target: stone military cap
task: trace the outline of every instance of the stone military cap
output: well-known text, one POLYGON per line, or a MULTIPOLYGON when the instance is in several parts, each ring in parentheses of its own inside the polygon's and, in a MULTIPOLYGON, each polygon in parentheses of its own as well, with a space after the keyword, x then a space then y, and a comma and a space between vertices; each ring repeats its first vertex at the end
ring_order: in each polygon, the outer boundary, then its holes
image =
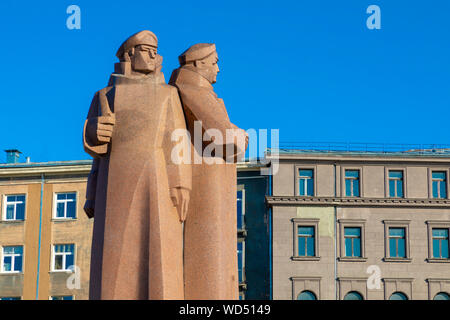
POLYGON ((143 30, 131 36, 121 45, 116 54, 117 57, 121 60, 122 60, 124 53, 129 51, 132 47, 133 48, 138 45, 147 45, 155 47, 157 47, 158 41, 156 35, 150 31, 146 30, 143 30))
POLYGON ((217 50, 214 43, 200 43, 194 45, 189 48, 179 56, 179 61, 181 65, 183 65, 189 62, 199 60, 205 58, 217 50))

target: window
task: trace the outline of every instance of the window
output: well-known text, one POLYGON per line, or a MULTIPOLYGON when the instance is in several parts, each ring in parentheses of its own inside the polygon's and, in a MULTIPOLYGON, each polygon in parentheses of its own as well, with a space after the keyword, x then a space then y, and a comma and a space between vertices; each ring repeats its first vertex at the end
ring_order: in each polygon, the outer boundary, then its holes
POLYGON ((344 296, 344 300, 363 300, 363 299, 362 295, 355 291, 353 291, 348 293, 347 293, 345 297, 344 296))
POLYGON ((292 221, 294 222, 293 245, 293 255, 292 260, 309 260, 313 261, 320 260, 319 253, 319 239, 318 234, 319 219, 313 218, 293 218, 292 221))
POLYGON ((407 296, 404 293, 400 292, 396 292, 392 294, 389 300, 408 300, 407 296))
POLYGON ((298 226, 298 256, 315 256, 315 231, 313 226, 298 226))
POLYGON ((344 230, 345 253, 345 257, 362 257, 361 250, 361 228, 359 227, 345 227, 344 230))
POLYGON ((406 258, 406 235, 405 228, 402 228, 393 227, 389 228, 389 257, 394 258, 406 258))
POLYGON ((52 295, 51 300, 73 300, 73 296, 53 296, 52 295))
POLYGON ((444 292, 441 292, 435 295, 434 300, 450 300, 450 298, 449 294, 448 294, 444 292))
POLYGON ((359 173, 359 170, 345 170, 345 195, 348 197, 359 197, 360 195, 359 173))
POLYGON ((446 178, 446 172, 445 172, 436 171, 432 172, 432 197, 435 198, 447 198, 447 188, 446 183, 447 185, 446 178))
POLYGON ((239 283, 244 282, 245 280, 245 242, 241 241, 240 240, 237 244, 238 264, 238 277, 239 283))
POLYGON ((237 191, 237 230, 241 230, 245 228, 245 222, 244 218, 245 214, 245 190, 243 189, 237 191))
POLYGON ((412 259, 410 257, 409 228, 410 220, 384 220, 385 228, 385 256, 384 261, 389 262, 411 262, 412 259))
POLYGON ((74 265, 75 245, 73 244, 59 244, 53 246, 53 271, 68 271, 70 266, 74 265))
POLYGON ((302 196, 313 196, 314 194, 314 171, 311 169, 299 169, 299 195, 302 196))
POLYGON ((305 290, 298 295, 297 300, 317 300, 316 296, 313 292, 305 290))
POLYGON ((21 297, 0 297, 0 300, 12 300, 10 301, 15 300, 21 300, 21 297))
POLYGON ((70 193, 59 193, 55 194, 54 207, 54 218, 59 219, 76 219, 76 192, 72 192, 70 193))
POLYGON ((432 231, 432 242, 433 254, 433 258, 442 259, 449 259, 449 229, 443 228, 433 228, 432 231))
POLYGON ((339 219, 339 241, 340 255, 338 259, 339 261, 358 262, 366 261, 365 252, 365 220, 357 219, 339 219))
POLYGON ((2 263, 2 269, 1 267, 2 272, 13 273, 22 272, 23 256, 23 246, 5 246, 4 248, 3 246, 2 263))
POLYGON ((449 242, 450 226, 450 221, 446 220, 426 220, 427 227, 428 241, 428 255, 427 262, 434 263, 450 263, 450 246, 449 242))
POLYGON ((401 198, 404 196, 403 185, 403 171, 389 171, 389 197, 392 197, 401 198))
POLYGON ((4 220, 24 220, 25 214, 25 195, 6 195, 4 199, 5 199, 4 212, 3 214, 4 220))

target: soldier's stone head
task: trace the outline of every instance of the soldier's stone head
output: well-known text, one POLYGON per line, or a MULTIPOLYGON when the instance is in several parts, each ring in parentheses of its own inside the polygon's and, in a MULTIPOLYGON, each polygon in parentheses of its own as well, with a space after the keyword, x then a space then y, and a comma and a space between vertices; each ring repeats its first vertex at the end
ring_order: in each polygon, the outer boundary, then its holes
POLYGON ((128 38, 120 47, 116 55, 120 60, 122 62, 129 62, 133 71, 146 74, 154 72, 161 63, 162 59, 157 53, 157 47, 158 41, 156 35, 150 31, 145 30, 137 33, 128 38))
POLYGON ((188 65, 194 68, 196 72, 197 72, 207 79, 212 84, 216 82, 217 75, 219 71, 218 62, 218 56, 216 50, 215 44, 207 43, 200 43, 194 45, 189 48, 179 56, 179 61, 181 66, 188 65))

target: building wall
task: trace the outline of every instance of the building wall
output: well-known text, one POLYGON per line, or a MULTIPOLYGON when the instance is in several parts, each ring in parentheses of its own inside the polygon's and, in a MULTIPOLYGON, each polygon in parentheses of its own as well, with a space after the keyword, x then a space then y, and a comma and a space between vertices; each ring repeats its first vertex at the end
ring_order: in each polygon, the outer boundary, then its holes
POLYGON ((295 299, 300 292, 304 290, 312 290, 318 297, 318 299, 334 299, 334 283, 333 279, 334 269, 334 209, 331 207, 314 207, 274 206, 273 209, 273 299, 277 300, 280 299, 286 300, 295 299), (298 261, 294 260, 295 254, 294 218, 305 219, 320 219, 318 223, 318 232, 319 242, 318 255, 321 260, 306 260, 298 261))
POLYGON ((246 300, 265 300, 270 299, 270 220, 269 211, 265 203, 265 196, 269 191, 269 177, 260 175, 259 169, 250 171, 238 171, 238 185, 242 185, 245 191, 245 223, 246 235, 242 237, 245 242, 245 290, 243 290, 246 300))
POLYGON ((431 170, 445 170, 447 174, 447 197, 450 159, 425 159, 421 158, 397 159, 362 158, 356 156, 335 157, 301 155, 281 158, 278 174, 273 177, 273 196, 267 199, 273 210, 273 299, 295 299, 302 290, 311 290, 321 299, 343 299, 346 293, 353 290, 361 293, 365 299, 387 299, 396 290, 403 291, 411 299, 430 299, 440 290, 450 293, 450 261, 435 263, 429 260, 429 247, 427 222, 432 221, 450 222, 450 203, 449 199, 431 200, 431 170), (401 262, 385 259, 385 221, 399 221, 408 225, 409 235, 410 261, 401 262), (295 244, 296 238, 294 224, 302 219, 318 222, 318 259, 303 259, 295 258, 295 244), (350 221, 364 224, 365 253, 363 259, 350 260, 342 258, 341 227, 350 221), (298 197, 297 175, 298 168, 314 168, 314 197, 298 197), (388 181, 387 176, 388 170, 404 169, 404 199, 389 199, 388 181), (348 200, 344 195, 344 177, 345 169, 360 169, 360 197, 348 200), (367 269, 371 266, 380 270, 381 288, 371 290, 367 289, 367 280, 373 273, 373 269, 367 269))
POLYGON ((87 170, 83 177, 67 175, 61 176, 45 176, 42 192, 42 218, 41 214, 41 178, 37 176, 21 176, 15 179, 6 179, 0 181, 1 209, 3 210, 5 195, 18 194, 26 194, 25 221, 4 221, 3 216, 0 222, 0 246, 23 245, 23 263, 22 272, 13 274, 5 273, 0 273, 0 297, 20 297, 24 299, 36 299, 36 294, 40 300, 48 300, 50 296, 72 295, 76 299, 88 299, 90 255, 90 250, 93 221, 88 219, 83 210, 85 198, 87 170), (74 243, 76 247, 75 265, 81 268, 81 281, 79 289, 69 290, 66 285, 67 280, 72 274, 65 272, 51 272, 52 252, 52 245, 60 243, 74 243), (77 198, 76 219, 64 220, 53 219, 53 198, 55 192, 77 192, 77 198))

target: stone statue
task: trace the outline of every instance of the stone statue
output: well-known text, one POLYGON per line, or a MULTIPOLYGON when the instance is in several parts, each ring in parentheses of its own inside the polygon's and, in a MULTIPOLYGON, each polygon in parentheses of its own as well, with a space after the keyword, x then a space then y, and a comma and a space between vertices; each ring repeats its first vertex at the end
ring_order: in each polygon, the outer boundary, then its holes
POLYGON ((92 249, 90 284, 90 299, 184 299, 183 264, 183 222, 186 217, 191 187, 191 165, 173 161, 171 151, 179 141, 172 141, 172 131, 187 128, 176 87, 166 84, 161 69, 162 58, 157 54, 157 38, 151 31, 142 31, 128 38, 118 50, 117 56, 120 60, 110 78, 108 86, 95 94, 84 126, 83 135, 84 148, 94 159, 92 170, 88 180, 85 210, 89 217, 95 216, 92 249))
POLYGON ((247 133, 230 122, 223 100, 217 97, 213 89, 219 69, 217 64, 218 58, 215 45, 200 43, 192 46, 179 56, 180 67, 173 72, 169 83, 178 88, 192 141, 191 155, 193 188, 191 194, 187 217, 184 228, 184 255, 185 299, 238 299, 236 195, 236 186, 237 182, 235 161, 243 157, 248 141, 247 133), (205 154, 208 141, 212 141, 209 145, 214 144, 219 153, 205 154), (215 129, 216 137, 207 132, 215 129), (231 132, 232 139, 227 138, 231 132), (196 126, 200 126, 200 130, 196 130, 196 126), (202 163, 195 161, 200 158, 202 163), (224 139, 217 139, 220 135, 224 139))

